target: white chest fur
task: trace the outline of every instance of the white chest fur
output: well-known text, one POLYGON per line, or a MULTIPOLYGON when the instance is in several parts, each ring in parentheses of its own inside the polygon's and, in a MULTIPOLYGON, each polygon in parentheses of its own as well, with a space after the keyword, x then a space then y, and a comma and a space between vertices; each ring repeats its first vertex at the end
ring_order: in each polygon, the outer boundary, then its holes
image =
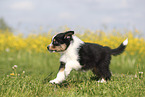
POLYGON ((78 37, 74 36, 73 35, 73 40, 70 44, 66 51, 61 54, 61 56, 60 61, 66 63, 66 66, 72 68, 72 69, 76 69, 77 70, 81 68, 81 66, 79 62, 78 61, 79 57, 78 53, 78 49, 80 46, 80 45, 84 43, 84 42, 79 39, 78 37))

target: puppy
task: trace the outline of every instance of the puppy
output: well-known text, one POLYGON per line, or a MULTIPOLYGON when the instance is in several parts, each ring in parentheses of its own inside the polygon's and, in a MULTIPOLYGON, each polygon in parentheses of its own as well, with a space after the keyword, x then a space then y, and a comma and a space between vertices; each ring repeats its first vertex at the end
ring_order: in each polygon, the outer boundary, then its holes
POLYGON ((77 37, 73 35, 74 33, 74 31, 67 31, 67 32, 56 34, 58 35, 53 36, 51 44, 46 48, 51 52, 61 52, 60 63, 59 71, 56 78, 55 79, 50 81, 50 83, 52 83, 59 84, 63 82, 73 69, 78 70, 89 70, 91 69, 94 74, 99 78, 99 82, 105 82, 110 79, 111 75, 109 68, 110 61, 111 59, 111 55, 118 55, 122 53, 125 49, 128 43, 128 39, 125 40, 118 48, 114 49, 112 49, 106 46, 105 47, 98 44, 84 42, 77 37))

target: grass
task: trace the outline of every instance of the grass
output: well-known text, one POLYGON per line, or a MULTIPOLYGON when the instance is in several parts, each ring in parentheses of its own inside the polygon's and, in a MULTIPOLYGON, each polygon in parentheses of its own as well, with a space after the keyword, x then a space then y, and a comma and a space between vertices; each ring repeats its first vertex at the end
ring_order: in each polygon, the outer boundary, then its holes
POLYGON ((67 96, 74 97, 79 96, 77 97, 96 96, 100 96, 107 97, 105 96, 127 97, 125 96, 132 97, 143 97, 145 94, 145 87, 144 89, 145 83, 145 79, 144 74, 138 72, 145 72, 144 64, 145 62, 141 56, 137 55, 132 56, 130 55, 123 55, 112 57, 110 68, 112 72, 112 75, 111 80, 106 83, 99 83, 95 80, 93 79, 94 75, 91 71, 85 72, 80 72, 73 70, 65 82, 59 85, 50 84, 47 82, 51 79, 55 78, 59 67, 59 54, 49 53, 33 53, 27 52, 20 51, 16 52, 2 52, 0 55, 0 96, 7 97, 11 96, 18 97, 24 97, 28 96, 35 97, 43 97, 41 96, 48 97, 46 96, 53 97, 63 97, 67 96), (15 65, 16 65, 18 66, 16 70, 17 74, 20 74, 20 76, 16 75, 10 75, 13 71, 12 67, 15 65), (47 78, 45 81, 43 79, 47 78), (25 71, 24 75, 23 71, 25 71), (51 74, 50 76, 47 75, 51 74), (6 76, 9 75, 9 77, 6 76))

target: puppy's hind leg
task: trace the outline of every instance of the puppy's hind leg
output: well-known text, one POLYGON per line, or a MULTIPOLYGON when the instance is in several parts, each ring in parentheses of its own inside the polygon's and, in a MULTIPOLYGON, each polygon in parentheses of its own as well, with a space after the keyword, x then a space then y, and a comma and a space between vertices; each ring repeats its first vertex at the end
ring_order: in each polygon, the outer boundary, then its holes
POLYGON ((110 80, 111 76, 110 69, 109 71, 109 66, 111 58, 111 56, 106 56, 104 60, 101 61, 98 65, 98 71, 100 75, 101 80, 98 82, 102 82, 101 83, 108 81, 106 80, 110 80))
POLYGON ((101 63, 99 67, 99 71, 101 78, 102 78, 100 82, 107 82, 105 81, 110 80, 111 76, 111 74, 109 68, 110 60, 106 61, 105 61, 101 63))
POLYGON ((99 71, 97 67, 94 67, 92 70, 93 74, 94 72, 95 77, 91 77, 91 79, 95 80, 99 80, 101 77, 99 73, 99 71))

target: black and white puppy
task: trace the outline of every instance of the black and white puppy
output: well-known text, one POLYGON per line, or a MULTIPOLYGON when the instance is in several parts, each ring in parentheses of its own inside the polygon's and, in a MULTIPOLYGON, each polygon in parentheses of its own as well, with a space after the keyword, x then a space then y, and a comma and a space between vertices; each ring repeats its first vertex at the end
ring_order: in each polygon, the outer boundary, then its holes
POLYGON ((50 81, 50 83, 54 83, 59 84, 63 82, 73 69, 78 70, 87 70, 91 69, 94 74, 101 80, 98 81, 102 82, 105 82, 110 79, 111 75, 109 68, 110 61, 111 59, 111 55, 117 55, 122 53, 125 49, 128 43, 128 39, 125 40, 118 48, 114 49, 112 49, 106 46, 105 47, 98 44, 84 42, 77 37, 73 35, 74 33, 74 31, 66 31, 68 32, 60 33, 58 34, 53 37, 52 40, 51 44, 47 47, 50 52, 61 52, 60 63, 59 71, 56 78, 55 79, 50 81))

